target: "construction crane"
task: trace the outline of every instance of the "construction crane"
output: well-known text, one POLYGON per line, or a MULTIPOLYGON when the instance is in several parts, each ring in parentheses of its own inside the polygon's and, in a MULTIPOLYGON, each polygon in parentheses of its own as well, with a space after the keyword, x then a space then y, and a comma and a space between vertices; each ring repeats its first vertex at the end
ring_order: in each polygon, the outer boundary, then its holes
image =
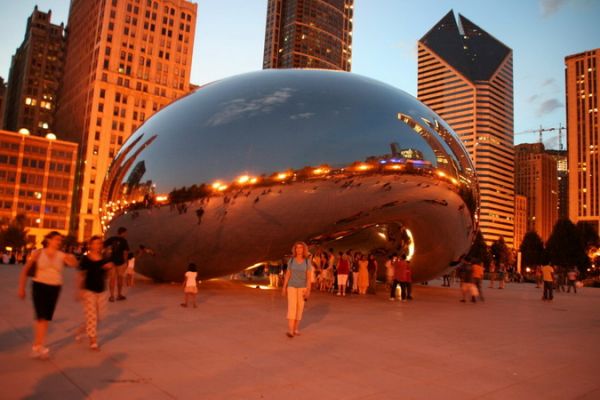
POLYGON ((559 126, 550 128, 545 128, 541 126, 537 129, 523 131, 515 133, 515 135, 518 135, 530 133, 538 133, 539 137, 539 143, 542 143, 543 136, 543 132, 558 131, 559 148, 560 150, 564 150, 563 143, 563 133, 562 133, 565 128, 560 123, 559 126))

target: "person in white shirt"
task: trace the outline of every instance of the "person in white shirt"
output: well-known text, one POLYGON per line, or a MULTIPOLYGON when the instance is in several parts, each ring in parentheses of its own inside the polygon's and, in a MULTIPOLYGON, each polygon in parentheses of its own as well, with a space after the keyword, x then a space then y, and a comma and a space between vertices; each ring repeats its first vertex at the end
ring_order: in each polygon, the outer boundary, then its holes
POLYGON ((52 231, 45 236, 43 244, 44 248, 33 252, 22 269, 19 281, 18 296, 24 300, 26 296, 26 284, 28 275, 32 277, 32 296, 36 317, 34 328, 34 338, 32 348, 32 357, 43 359, 48 358, 49 350, 45 345, 47 331, 49 323, 52 319, 63 283, 63 266, 77 267, 78 262, 72 254, 66 254, 60 250, 63 242, 63 237, 58 231, 52 231))
POLYGON ((196 299, 198 291, 197 272, 197 266, 193 263, 188 264, 188 269, 184 276, 185 276, 183 283, 184 291, 184 303, 181 304, 182 307, 188 307, 188 304, 191 300, 193 308, 197 307, 196 299))

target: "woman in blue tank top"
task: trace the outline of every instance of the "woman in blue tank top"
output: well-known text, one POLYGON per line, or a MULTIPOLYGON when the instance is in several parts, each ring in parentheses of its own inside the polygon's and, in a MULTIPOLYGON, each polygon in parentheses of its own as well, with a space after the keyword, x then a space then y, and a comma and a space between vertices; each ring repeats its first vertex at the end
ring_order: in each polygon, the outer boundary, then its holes
POLYGON ((288 311, 287 315, 288 323, 288 327, 287 336, 291 338, 300 334, 298 327, 301 320, 305 302, 308 298, 310 294, 311 268, 311 262, 309 258, 308 246, 303 242, 296 242, 292 249, 292 256, 288 262, 288 267, 284 277, 282 295, 287 296, 288 304, 288 311))

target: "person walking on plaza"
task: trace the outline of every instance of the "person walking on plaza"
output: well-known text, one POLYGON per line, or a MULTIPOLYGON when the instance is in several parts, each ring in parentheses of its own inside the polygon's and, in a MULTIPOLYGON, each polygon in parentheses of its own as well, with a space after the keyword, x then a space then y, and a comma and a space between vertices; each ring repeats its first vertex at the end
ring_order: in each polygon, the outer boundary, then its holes
POLYGON ((413 299, 412 294, 412 272, 410 262, 406 260, 406 256, 403 254, 402 259, 403 263, 401 263, 400 274, 400 279, 401 293, 402 303, 413 299))
POLYGON ((359 265, 359 261, 362 257, 360 253, 356 252, 354 256, 350 256, 350 266, 352 274, 351 277, 352 293, 358 293, 358 277, 359 265))
POLYGON ((348 279, 348 275, 350 271, 350 263, 348 254, 345 253, 341 254, 338 261, 337 268, 337 283, 338 289, 337 296, 346 296, 346 287, 348 279))
POLYGON ((538 265, 538 266, 535 267, 535 272, 536 288, 538 288, 542 287, 543 280, 542 275, 542 267, 538 265))
POLYGON ((299 328, 299 324, 303 314, 304 306, 310 295, 311 263, 309 256, 308 246, 303 242, 296 242, 292 248, 292 256, 289 260, 287 269, 284 278, 282 293, 283 296, 287 296, 288 308, 287 314, 288 326, 287 336, 291 338, 300 335, 299 328))
POLYGON ((471 261, 468 259, 463 259, 458 269, 458 275, 460 276, 461 284, 460 284, 462 296, 461 302, 466 302, 467 295, 470 294, 472 303, 475 303, 478 292, 476 287, 473 282, 473 273, 471 261))
POLYGON ((96 235, 91 237, 88 242, 88 252, 82 256, 79 264, 80 276, 80 297, 83 306, 85 317, 85 322, 77 332, 75 340, 79 341, 81 335, 85 332, 88 337, 91 350, 99 350, 97 338, 97 330, 100 319, 104 316, 106 309, 106 294, 105 292, 106 272, 115 266, 102 256, 103 241, 101 237, 96 235))
POLYGON ((576 282, 578 277, 578 273, 575 267, 571 267, 571 268, 567 273, 567 277, 568 281, 567 282, 568 288, 567 293, 570 293, 572 287, 574 290, 575 295, 577 292, 576 282))
POLYGON ((450 273, 448 272, 443 275, 443 282, 442 286, 445 287, 450 287, 450 273))
POLYGON ((484 269, 480 260, 474 259, 472 263, 472 277, 473 283, 477 289, 478 293, 478 296, 481 301, 485 301, 482 292, 482 284, 484 276, 484 269))
POLYGON ((566 267, 561 266, 557 266, 555 269, 555 287, 557 292, 565 292, 565 286, 567 278, 566 273, 566 267))
POLYGON ((496 261, 494 260, 492 260, 490 264, 489 271, 489 280, 490 282, 488 287, 490 288, 494 288, 494 281, 496 280, 497 274, 497 268, 496 261))
POLYGON ((117 231, 117 236, 112 236, 105 241, 104 246, 109 254, 109 260, 115 265, 109 272, 109 289, 110 293, 109 302, 115 302, 115 284, 117 288, 117 295, 116 300, 125 300, 126 298, 123 294, 123 282, 127 267, 129 248, 128 242, 125 238, 127 231, 126 227, 119 227, 117 231))
POLYGON ((504 289, 505 287, 506 281, 508 277, 507 274, 507 268, 505 264, 500 262, 497 268, 498 274, 498 279, 499 285, 498 289, 504 289))
POLYGON ((360 294, 366 294, 369 283, 368 261, 364 255, 360 255, 358 261, 358 292, 360 294))
POLYGON ((279 280, 280 268, 279 264, 275 263, 269 263, 268 266, 269 279, 269 283, 271 287, 279 287, 279 280))
POLYGON ((19 282, 18 295, 21 299, 25 299, 26 293, 26 283, 28 275, 32 275, 32 296, 35 312, 34 335, 32 347, 32 357, 45 359, 49 356, 49 350, 45 345, 46 337, 49 323, 52 319, 62 286, 63 280, 63 266, 76 267, 78 262, 73 255, 64 253, 60 250, 63 242, 63 237, 58 231, 52 231, 46 235, 43 243, 44 248, 36 251, 31 254, 21 272, 19 282))
POLYGON ((544 287, 542 301, 553 301, 554 272, 554 268, 550 265, 547 264, 542 267, 543 287, 544 287))
POLYGON ((184 286, 184 303, 179 304, 183 307, 187 307, 191 300, 193 308, 197 307, 196 299, 198 291, 197 270, 197 265, 191 262, 188 266, 187 271, 184 275, 183 288, 184 286))
MULTIPOLYGON (((402 291, 401 279, 402 281, 406 263, 405 259, 406 257, 403 253, 399 259, 394 254, 394 260, 393 264, 394 270, 394 274, 392 284, 390 288, 390 301, 396 300, 396 289, 399 285, 402 291)), ((401 296, 405 296, 404 290, 402 292, 401 296)))
POLYGON ((390 289, 393 282, 394 272, 394 264, 395 260, 393 256, 391 254, 388 258, 385 263, 386 279, 386 283, 387 289, 390 289))
POLYGON ((369 282, 368 293, 371 294, 376 294, 376 285, 378 265, 374 254, 369 254, 368 259, 368 268, 367 266, 369 277, 368 275, 369 282))

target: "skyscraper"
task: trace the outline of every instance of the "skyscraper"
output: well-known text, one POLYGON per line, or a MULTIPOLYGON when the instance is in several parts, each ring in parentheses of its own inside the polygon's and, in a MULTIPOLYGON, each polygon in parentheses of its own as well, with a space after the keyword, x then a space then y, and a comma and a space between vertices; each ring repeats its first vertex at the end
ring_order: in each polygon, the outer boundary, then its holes
POLYGON ((520 246, 524 237, 528 230, 527 205, 527 197, 523 195, 515 194, 515 205, 514 242, 514 246, 517 250, 520 246))
POLYGON ((556 162, 557 169, 558 189, 558 219, 565 219, 569 218, 569 195, 568 190, 569 186, 568 165, 568 155, 566 150, 551 150, 545 150, 556 162))
POLYGON ((60 92, 56 120, 56 130, 69 139, 80 143, 80 163, 78 167, 77 190, 73 208, 74 214, 72 229, 77 231, 79 241, 101 231, 99 215, 101 186, 105 175, 116 152, 133 131, 154 113, 172 101, 188 92, 196 21, 197 5, 187 0, 98 1, 94 0, 71 0, 67 30, 67 55, 65 65, 65 79, 60 92))
MULTIPOLYGON (((551 155, 546 153, 543 143, 535 143, 531 144, 522 144, 515 146, 515 193, 527 197, 527 231, 536 231, 544 242, 547 241, 558 218, 558 184, 556 160, 551 155)), ((523 239, 515 237, 515 241, 523 239)))
POLYGON ((316 68, 351 71, 353 9, 354 0, 269 0, 268 4, 264 51, 263 68, 316 68))
POLYGON ((28 20, 24 40, 13 56, 9 75, 4 122, 4 127, 9 130, 16 131, 25 128, 32 134, 44 136, 49 132, 54 131, 54 116, 56 104, 56 99, 63 71, 65 46, 65 38, 63 24, 57 25, 51 23, 52 11, 45 13, 38 10, 37 5, 28 20))
POLYGON ((418 98, 441 116, 458 134, 469 152, 478 173, 481 197, 481 205, 479 226, 488 244, 500 237, 504 238, 509 247, 513 246, 514 226, 514 205, 513 90, 512 50, 462 15, 455 17, 452 10, 418 41, 418 98))
POLYGON ((565 57, 566 71, 567 129, 569 180, 569 218, 574 222, 582 222, 592 225, 598 233, 600 226, 600 128, 598 118, 598 86, 600 79, 600 48, 565 57))

